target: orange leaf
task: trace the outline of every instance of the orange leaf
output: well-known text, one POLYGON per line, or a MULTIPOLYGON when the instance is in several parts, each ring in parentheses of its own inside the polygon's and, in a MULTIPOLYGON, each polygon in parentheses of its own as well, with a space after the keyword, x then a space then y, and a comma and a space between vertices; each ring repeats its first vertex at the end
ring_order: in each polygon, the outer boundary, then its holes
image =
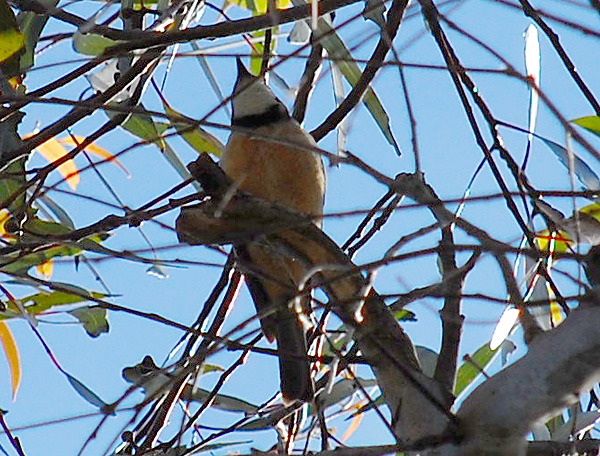
POLYGON ((11 379, 13 402, 16 398, 21 380, 21 368, 19 352, 14 338, 6 322, 0 320, 0 342, 3 348, 9 365, 11 375, 11 379))
POLYGON ((46 279, 50 279, 52 277, 53 271, 53 263, 52 259, 50 259, 46 261, 37 265, 36 266, 36 271, 38 275, 46 279))
POLYGON ((11 217, 11 212, 6 209, 2 209, 0 212, 0 238, 5 241, 12 242, 17 238, 10 234, 6 228, 6 224, 11 217))
MULTIPOLYGON (((65 147, 55 138, 52 138, 37 147, 36 150, 45 158, 52 163, 66 155, 68 153, 65 147)), ((77 188, 80 180, 79 172, 73 160, 71 159, 58 166, 57 171, 62 175, 69 186, 74 190, 77 188)))
POLYGON ((353 418, 351 423, 349 427, 345 432, 341 438, 342 443, 343 442, 345 441, 352 436, 352 435, 356 430, 362 421, 364 414, 360 413, 353 418))
MULTIPOLYGON (((131 175, 125 166, 113 155, 105 149, 93 143, 84 148, 86 151, 102 159, 113 163, 123 170, 123 171, 129 178, 131 175)), ((71 138, 71 136, 59 139, 62 144, 76 147, 84 141, 85 137, 74 135, 71 138)))

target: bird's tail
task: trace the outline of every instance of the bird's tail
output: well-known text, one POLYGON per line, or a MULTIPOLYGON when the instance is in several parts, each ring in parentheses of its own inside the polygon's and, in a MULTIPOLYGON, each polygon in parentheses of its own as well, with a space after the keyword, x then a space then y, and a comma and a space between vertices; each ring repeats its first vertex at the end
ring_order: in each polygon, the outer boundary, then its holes
POLYGON ((313 387, 310 372, 309 358, 308 358, 304 331, 300 323, 292 311, 286 308, 283 308, 277 311, 277 338, 282 396, 287 401, 292 401, 296 400, 309 401, 313 395, 313 387))

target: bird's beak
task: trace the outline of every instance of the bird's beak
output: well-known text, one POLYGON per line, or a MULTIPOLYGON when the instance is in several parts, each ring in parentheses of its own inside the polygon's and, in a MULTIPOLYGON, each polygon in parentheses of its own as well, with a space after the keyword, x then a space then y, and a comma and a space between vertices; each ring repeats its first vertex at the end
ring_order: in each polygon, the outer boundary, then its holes
POLYGON ((238 73, 237 78, 238 80, 246 78, 250 78, 254 76, 246 69, 246 68, 239 57, 236 58, 237 66, 237 71, 238 73))

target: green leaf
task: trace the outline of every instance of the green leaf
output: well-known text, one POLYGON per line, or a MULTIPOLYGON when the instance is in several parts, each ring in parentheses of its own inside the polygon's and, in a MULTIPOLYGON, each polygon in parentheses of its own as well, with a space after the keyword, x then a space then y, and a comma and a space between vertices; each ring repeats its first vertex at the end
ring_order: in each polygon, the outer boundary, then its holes
MULTIPOLYGON (((266 30, 261 30, 251 33, 252 38, 264 38, 260 41, 254 42, 251 50, 250 67, 251 72, 256 75, 260 74, 262 68, 262 64, 263 56, 265 49, 264 44, 265 40, 264 39, 266 30)), ((278 32, 278 27, 272 27, 272 36, 270 44, 270 56, 272 56, 277 45, 277 41, 276 36, 278 32)))
POLYGON ((3 257, 0 263, 0 270, 5 273, 9 274, 22 273, 26 272, 31 267, 43 263, 54 257, 68 257, 80 254, 83 250, 79 248, 71 246, 59 246, 57 247, 52 247, 39 252, 24 255, 20 252, 15 252, 3 257))
MULTIPOLYGON (((74 293, 69 293, 65 291, 54 291, 50 293, 40 293, 24 297, 20 299, 29 314, 38 315, 48 311, 54 307, 75 304, 87 301, 86 295, 97 299, 107 296, 97 292, 90 292, 85 289, 66 284, 57 284, 63 288, 66 286, 73 289, 74 293)), ((19 309, 11 302, 6 302, 7 311, 0 313, 0 319, 7 319, 16 317, 20 315, 19 309)))
MULTIPOLYGON (((342 40, 331 26, 324 19, 319 19, 318 24, 318 34, 323 37, 319 40, 332 60, 336 61, 339 69, 349 83, 354 87, 362 74, 362 72, 354 60, 352 55, 342 40)), ((369 112, 376 122, 389 144, 392 145, 398 154, 401 153, 391 130, 389 117, 374 90, 369 87, 365 92, 362 100, 369 112)))
POLYGON ((195 121, 185 116, 171 108, 166 102, 163 102, 164 107, 171 120, 171 124, 187 143, 196 150, 201 153, 206 152, 216 156, 220 156, 224 148, 224 146, 218 139, 195 124, 195 121))
MULTIPOLYGON (((98 244, 108 236, 105 234, 94 235, 75 243, 61 244, 38 251, 33 253, 25 254, 21 251, 16 251, 3 256, 0 260, 0 271, 10 274, 26 272, 31 267, 43 263, 55 257, 70 257, 78 255, 89 249, 100 245, 98 244)), ((54 222, 44 221, 36 218, 29 221, 26 225, 26 233, 32 233, 24 235, 25 242, 29 237, 33 237, 37 241, 37 236, 41 236, 68 233, 69 229, 58 223, 54 222)))
MULTIPOLYGON (((35 48, 43 30, 50 17, 49 15, 42 14, 38 14, 31 12, 21 12, 17 18, 21 32, 22 32, 25 38, 25 51, 20 60, 21 71, 24 71, 32 67, 34 63, 34 54, 35 48)), ((55 7, 59 0, 44 0, 43 5, 50 9, 55 7)))
MULTIPOLYGON (((19 29, 16 18, 12 10, 8 5, 6 1, 2 0, 0 3, 0 63, 6 64, 8 59, 20 53, 23 49, 25 45, 25 39, 19 29)), ((11 71, 16 71, 18 74, 18 65, 14 68, 11 67, 11 71)))
POLYGON ((401 309, 394 312, 394 318, 398 321, 417 321, 416 314, 413 312, 405 309, 401 309))
POLYGON ((570 121, 584 128, 598 136, 600 136, 600 117, 596 116, 590 116, 586 117, 581 117, 570 121))
POLYGON ((120 42, 119 41, 113 40, 94 33, 84 33, 76 32, 73 36, 73 47, 76 52, 84 55, 97 56, 103 53, 106 49, 120 42))
POLYGON ((98 306, 85 306, 73 310, 69 312, 72 315, 82 324, 87 334, 94 338, 99 336, 100 334, 109 332, 109 327, 107 311, 106 309, 98 306))
POLYGON ((454 395, 457 396, 481 374, 481 370, 485 369, 487 365, 491 362, 498 349, 492 351, 489 347, 489 342, 480 347, 473 355, 470 356, 471 359, 464 362, 460 367, 457 374, 456 382, 454 391, 454 395))
MULTIPOLYGON (((134 113, 120 126, 138 138, 139 138, 150 143, 156 143, 161 150, 164 150, 165 144, 164 139, 161 138, 161 134, 168 128, 168 125, 164 123, 158 123, 153 120, 150 114, 138 113, 134 113)), ((139 108, 145 109, 141 104, 139 108)))

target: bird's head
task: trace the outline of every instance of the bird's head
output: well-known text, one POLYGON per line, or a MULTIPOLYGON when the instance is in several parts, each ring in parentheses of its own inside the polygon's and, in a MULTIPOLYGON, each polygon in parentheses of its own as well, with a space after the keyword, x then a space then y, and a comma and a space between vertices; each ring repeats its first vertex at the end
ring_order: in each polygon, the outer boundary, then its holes
POLYGON ((289 117, 288 116, 287 110, 266 84, 263 78, 251 74, 246 68, 239 58, 237 60, 237 69, 238 73, 232 96, 232 123, 244 126, 253 126, 253 123, 260 125, 261 119, 274 121, 289 117))

